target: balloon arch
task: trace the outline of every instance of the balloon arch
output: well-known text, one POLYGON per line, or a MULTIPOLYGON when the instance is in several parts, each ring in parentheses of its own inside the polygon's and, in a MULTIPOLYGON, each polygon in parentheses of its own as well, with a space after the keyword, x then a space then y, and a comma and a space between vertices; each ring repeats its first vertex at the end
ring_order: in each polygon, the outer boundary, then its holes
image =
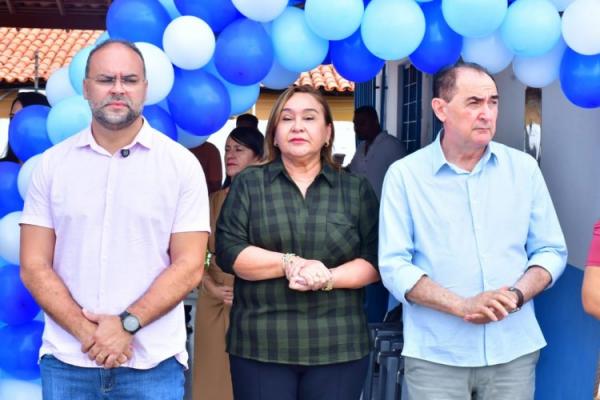
MULTIPOLYGON (((559 79, 563 93, 575 105, 587 108, 600 107, 600 1, 592 0, 292 0, 115 0, 109 8, 106 20, 107 32, 98 39, 98 43, 110 37, 136 42, 147 63, 148 91, 144 114, 150 123, 172 138, 190 146, 197 146, 222 127, 229 117, 245 111, 257 101, 261 86, 280 90, 295 81, 300 73, 330 62, 344 78, 357 82, 368 81, 377 75, 386 61, 408 58, 417 69, 430 74, 460 58, 483 65, 495 74, 511 64, 516 77, 527 86, 541 88, 559 79)), ((31 106, 18 113, 9 125, 9 143, 24 165, 0 161, 0 325, 0 370, 9 377, 0 380, 0 398, 14 390, 30 394, 37 392, 27 380, 39 377, 36 361, 42 323, 34 319, 39 309, 18 277, 19 218, 30 175, 41 152, 79 131, 90 123, 92 117, 82 92, 85 63, 93 46, 78 51, 69 66, 56 70, 47 81, 46 91, 51 107, 31 106)))

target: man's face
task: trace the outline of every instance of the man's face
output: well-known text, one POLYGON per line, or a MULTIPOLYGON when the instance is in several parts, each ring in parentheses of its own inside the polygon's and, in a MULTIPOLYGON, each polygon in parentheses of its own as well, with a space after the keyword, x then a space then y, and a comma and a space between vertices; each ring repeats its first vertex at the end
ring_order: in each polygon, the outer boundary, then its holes
POLYGON ((353 120, 354 126, 354 130, 359 140, 365 140, 369 137, 370 127, 369 120, 368 116, 363 113, 355 113, 353 120))
POLYGON ((476 70, 461 68, 457 71, 456 87, 454 95, 450 101, 435 98, 433 102, 434 110, 444 126, 444 141, 466 150, 478 150, 486 147, 495 135, 498 110, 498 93, 495 83, 489 76, 476 70))
POLYGON ((90 64, 89 75, 84 82, 84 97, 88 100, 95 121, 108 130, 115 131, 126 128, 139 118, 146 95, 147 87, 147 82, 144 77, 142 60, 134 51, 121 44, 115 43, 103 48, 94 54, 90 64))

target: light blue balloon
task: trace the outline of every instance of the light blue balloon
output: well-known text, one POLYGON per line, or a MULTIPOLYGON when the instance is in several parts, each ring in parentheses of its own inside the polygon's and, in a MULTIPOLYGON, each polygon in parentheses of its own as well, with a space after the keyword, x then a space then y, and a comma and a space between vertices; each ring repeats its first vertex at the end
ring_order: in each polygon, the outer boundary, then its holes
POLYGON ((88 57, 90 53, 95 46, 90 46, 83 48, 78 52, 77 52, 69 65, 69 78, 72 86, 78 94, 83 94, 83 81, 85 78, 85 69, 88 57))
MULTIPOLYGON (((0 256, 0 268, 1 268, 7 265, 11 265, 11 264, 2 258, 0 256)), ((1 328, 1 324, 0 326, 1 328)))
POLYGON ((547 0, 520 0, 513 3, 509 8, 501 28, 502 39, 509 49, 517 56, 539 56, 550 51, 559 39, 561 35, 561 19, 557 10, 553 3, 547 0))
POLYGON ((516 56, 512 62, 512 67, 516 77, 524 84, 531 87, 540 88, 547 86, 559 78, 561 62, 566 49, 566 45, 563 39, 559 38, 555 47, 545 54, 535 57, 528 57, 516 56))
POLYGON ((480 38, 489 36, 497 30, 501 25, 507 11, 507 0, 442 0, 442 11, 445 19, 449 26, 456 32, 468 38, 480 38))
POLYGON ((20 229, 19 222, 21 218, 22 211, 16 211, 5 215, 0 220, 0 257, 10 263, 15 265, 19 265, 20 235, 20 229))
POLYGON ((364 11, 364 5, 363 0, 307 0, 304 7, 306 21, 309 26, 317 35, 328 40, 341 40, 350 36, 359 28, 364 11))
POLYGON ((92 114, 88 102, 81 96, 77 95, 64 99, 51 108, 47 121, 48 137, 54 145, 77 133, 90 125, 92 118, 92 114))
POLYGON ((417 3, 413 0, 372 0, 365 10, 361 27, 361 33, 364 44, 371 53, 384 60, 398 60, 407 56, 417 49, 425 34, 426 26, 425 16, 417 3))
POLYGON ((210 135, 202 136, 194 135, 177 126, 177 133, 178 137, 177 142, 189 149, 197 147, 204 143, 210 135))
POLYGON ((266 87, 272 89, 279 90, 284 89, 295 82, 298 78, 299 74, 298 72, 290 71, 281 66, 281 64, 275 59, 267 76, 263 79, 262 84, 266 87))
POLYGON ((35 381, 28 381, 13 379, 7 374, 7 378, 0 379, 0 399, 23 400, 43 400, 41 384, 35 381))
POLYGON ((52 107, 62 100, 66 98, 77 94, 71 83, 69 75, 69 66, 64 66, 54 71, 47 81, 46 88, 46 95, 49 103, 52 107))
POLYGON ((181 15, 175 5, 174 0, 158 0, 165 9, 169 15, 171 19, 174 19, 180 16, 182 16, 181 15))
POLYGON ((260 82, 252 85, 244 85, 244 86, 232 84, 221 76, 215 66, 214 61, 210 61, 204 69, 211 74, 218 78, 225 86, 229 94, 231 102, 231 107, 230 116, 236 115, 244 112, 248 110, 257 102, 260 92, 260 82))
POLYGON ((325 58, 328 52, 329 42, 315 34, 308 26, 304 17, 304 11, 295 7, 287 7, 283 13, 273 21, 272 28, 272 37, 275 53, 275 57, 284 68, 290 71, 301 72, 308 71, 319 65, 325 58))
POLYGON ((108 31, 104 31, 96 40, 95 42, 95 46, 97 46, 102 43, 110 39, 110 37, 108 33, 108 31))
POLYGON ((42 154, 38 154, 28 159, 20 168, 17 180, 18 189, 21 196, 23 200, 25 200, 32 174, 37 164, 41 158, 42 154))
POLYGON ((476 63, 484 67, 492 74, 498 73, 507 67, 513 59, 514 55, 506 46, 502 40, 499 29, 491 35, 483 38, 464 38, 462 50, 461 54, 464 61, 476 63))

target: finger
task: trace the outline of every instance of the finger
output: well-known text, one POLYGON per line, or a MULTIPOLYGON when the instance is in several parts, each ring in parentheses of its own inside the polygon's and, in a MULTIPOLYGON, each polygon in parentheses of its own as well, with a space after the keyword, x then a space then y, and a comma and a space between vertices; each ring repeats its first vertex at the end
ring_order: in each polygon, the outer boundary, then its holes
POLYGON ((82 343, 81 347, 81 351, 84 353, 88 353, 94 344, 95 344, 92 337, 89 337, 86 343, 82 343))
POLYGON ((112 368, 119 365, 120 363, 117 362, 117 355, 111 354, 106 359, 104 363, 104 366, 107 368, 112 368))
POLYGON ((96 314, 91 312, 84 308, 83 307, 82 312, 85 318, 93 322, 96 322, 96 324, 99 320, 99 316, 96 314))
POLYGON ((96 364, 100 366, 104 365, 107 357, 108 357, 108 355, 104 353, 100 352, 96 357, 95 360, 96 364))
POLYGON ((97 355, 98 355, 99 351, 98 347, 95 345, 91 347, 91 348, 88 352, 88 358, 91 360, 95 360, 97 355))
POLYGON ((494 313, 496 316, 496 312, 500 314, 504 317, 508 315, 509 311, 507 309, 504 304, 497 300, 492 300, 488 306, 494 313))
POLYGON ((128 357, 124 354, 122 353, 117 357, 117 361, 119 364, 123 364, 127 362, 128 361, 128 357))
POLYGON ((129 348, 122 353, 127 357, 128 360, 132 358, 133 352, 132 348, 131 347, 129 348))

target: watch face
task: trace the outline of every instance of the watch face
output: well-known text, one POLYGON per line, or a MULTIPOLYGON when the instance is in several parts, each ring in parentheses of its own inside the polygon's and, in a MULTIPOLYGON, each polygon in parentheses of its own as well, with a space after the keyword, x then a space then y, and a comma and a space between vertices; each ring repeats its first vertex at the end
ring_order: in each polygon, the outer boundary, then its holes
POLYGON ((123 325, 125 329, 129 332, 133 332, 138 329, 139 325, 138 319, 131 315, 128 315, 123 321, 123 325))

